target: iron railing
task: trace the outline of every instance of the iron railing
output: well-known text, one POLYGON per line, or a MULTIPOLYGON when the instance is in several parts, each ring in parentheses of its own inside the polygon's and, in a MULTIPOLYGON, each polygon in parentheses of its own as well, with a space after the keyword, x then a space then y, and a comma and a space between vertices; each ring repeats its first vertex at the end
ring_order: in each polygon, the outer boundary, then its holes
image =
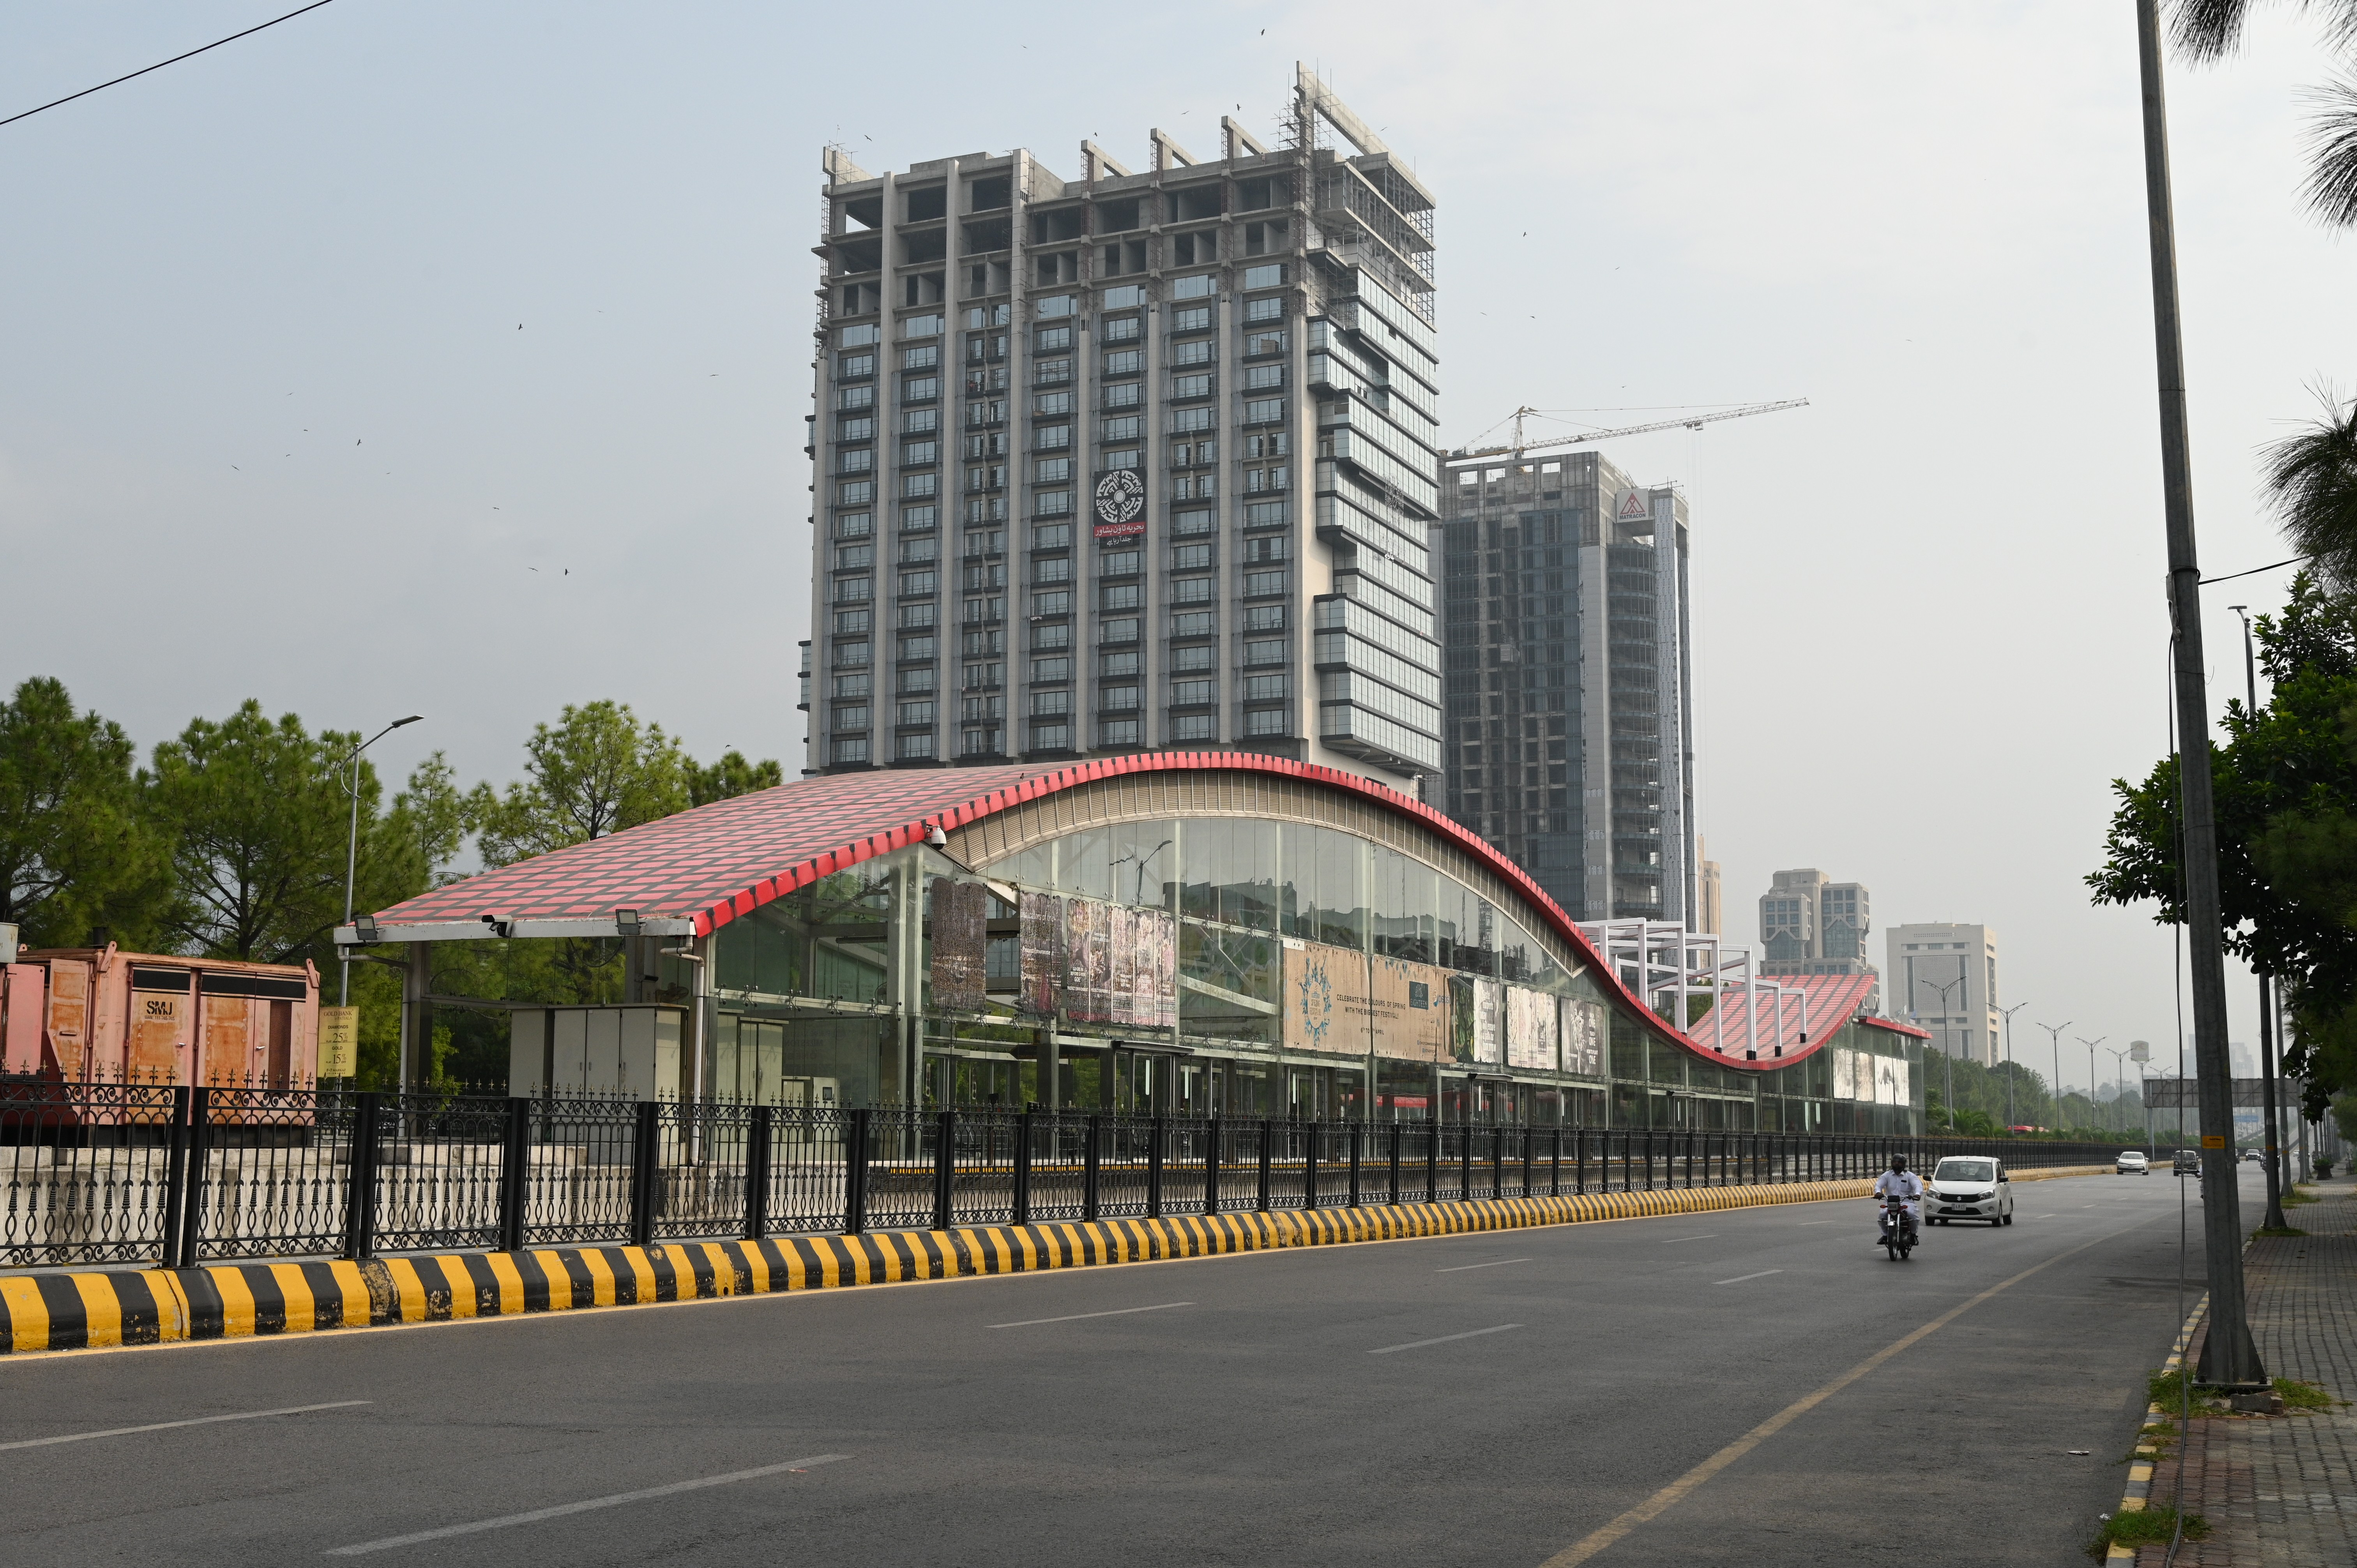
POLYGON ((127 1262, 187 1267, 203 1261, 472 1250, 1121 1219, 1824 1180, 1873 1176, 1903 1152, 1923 1170, 1946 1155, 1994 1155, 2018 1168, 2110 1163, 2117 1146, 2014 1140, 1119 1115, 1071 1111, 841 1109, 754 1105, 0 1080, 0 1268, 127 1262))

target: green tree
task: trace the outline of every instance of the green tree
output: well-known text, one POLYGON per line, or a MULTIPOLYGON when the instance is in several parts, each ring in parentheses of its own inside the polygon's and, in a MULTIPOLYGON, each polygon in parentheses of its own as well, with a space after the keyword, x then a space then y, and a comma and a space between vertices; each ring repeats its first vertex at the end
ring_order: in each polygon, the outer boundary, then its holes
POLYGON ((140 812, 134 746, 119 725, 92 713, 77 714, 65 686, 51 677, 22 681, 10 702, 0 703, 0 922, 17 924, 29 946, 62 947, 117 941, 134 949, 153 944, 169 886, 167 847, 140 812))
POLYGON ((603 700, 563 709, 557 725, 538 725, 526 747, 525 779, 499 794, 488 784, 479 785, 468 800, 483 860, 492 867, 619 832, 686 809, 695 768, 688 757, 658 725, 643 725, 628 705, 603 700))
MULTIPOLYGON (((178 738, 156 746, 145 793, 145 812, 171 839, 174 893, 168 922, 184 948, 223 957, 266 961, 333 963, 332 929, 342 920, 350 807, 346 759, 363 736, 330 730, 312 736, 291 713, 274 722, 250 699, 225 721, 196 720, 178 738)), ((358 763, 360 806, 355 903, 361 909, 383 908, 444 879, 463 839, 467 810, 438 752, 413 772, 408 789, 385 808, 380 779, 366 757, 358 763)))
POLYGON ((698 806, 778 786, 782 782, 782 768, 775 758, 748 763, 740 751, 728 750, 715 763, 692 769, 689 789, 690 804, 698 806))
MULTIPOLYGON (((2357 225, 2357 84, 2345 75, 2311 94, 2319 105, 2309 129, 2310 172, 2305 194, 2309 209, 2331 226, 2357 225)), ((2234 52, 2240 46, 2254 0, 2177 0, 2171 7, 2171 33, 2181 54, 2197 64, 2213 63, 2234 52)), ((2327 47, 2344 57, 2357 41, 2357 0, 2296 0, 2298 9, 2321 14, 2327 47)))
MULTIPOLYGON (((2284 614, 2255 622, 2261 662, 2275 688, 2268 704, 2256 714, 2232 702, 2223 722, 2227 743, 2212 750, 2224 940, 2230 951, 2284 982, 2298 1026, 2284 1058, 2284 1069, 2309 1080, 2312 1115, 2336 1088, 2357 1086, 2357 598, 2330 596, 2311 573, 2297 576, 2284 614)), ((2178 768, 2165 757, 2140 784, 2114 780, 2119 800, 2105 841, 2106 864, 2087 879, 2099 903, 2154 903, 2160 924, 2183 919, 2178 853, 2178 768)))

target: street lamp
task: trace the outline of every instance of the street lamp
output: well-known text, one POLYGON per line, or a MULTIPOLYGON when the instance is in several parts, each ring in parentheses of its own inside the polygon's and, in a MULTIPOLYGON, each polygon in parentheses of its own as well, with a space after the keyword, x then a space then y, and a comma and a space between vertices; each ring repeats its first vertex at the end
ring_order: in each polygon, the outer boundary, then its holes
POLYGON ((2090 1089, 2089 1095, 2091 1110, 2099 1112, 2099 1105, 2096 1099, 2097 1088, 2096 1084, 2095 1050, 2109 1036, 2100 1036, 2093 1040, 2073 1036, 2082 1044, 2088 1047, 2090 1055, 2090 1089))
MULTIPOLYGON (((2265 1088, 2263 1097, 2266 1212, 2262 1225, 2274 1229, 2287 1228, 2280 1205, 2279 1153, 2281 1143, 2277 1112, 2276 1035, 2270 1001, 2271 986, 2268 973, 2254 966, 2258 993, 2261 1058, 2265 1088)), ((2247 606, 2232 606, 2242 623, 2246 669, 2246 719, 2256 720, 2255 667, 2251 619, 2247 606)))
POLYGON ((2068 1028, 2072 1021, 2067 1021, 2061 1026, 2049 1026, 2040 1022, 2036 1026, 2050 1031, 2053 1053, 2054 1076, 2050 1088, 2054 1110, 2059 1113, 2060 1108, 2061 1086, 2059 1058, 2059 1037, 2061 1031, 2068 1028))
POLYGON ((1947 1043, 1948 1032, 1945 1022, 1948 1011, 1947 994, 1965 983, 1965 960, 1959 956, 1959 976, 1943 986, 1919 977, 1913 982, 1917 986, 1931 988, 1941 995, 1942 1045, 1946 1084, 1945 1100, 1951 1133, 1955 1131, 1955 1111, 1953 1096, 1953 1054, 1947 1043))
MULTIPOLYGON (((344 921, 348 925, 352 922, 355 894, 359 783, 359 760, 367 748, 393 730, 421 721, 423 715, 411 715, 393 722, 349 752, 337 765, 339 773, 349 766, 350 773, 346 785, 351 800, 348 841, 347 889, 344 921)), ((350 957, 348 950, 341 956, 339 1005, 349 1005, 350 957)))
POLYGON ((2008 1008, 1998 1008, 2005 1020, 2005 1038, 2007 1063, 2007 1126, 2008 1135, 2016 1122, 2014 1090, 2015 1069, 2010 1047, 2010 1025, 2012 1014, 2028 1004, 2024 1002, 2008 1008))
POLYGON ((2106 1047, 2107 1054, 2115 1055, 2115 1130, 2120 1130, 2120 1118, 2118 1114, 2118 1101, 2124 1096, 2125 1079, 2125 1065, 2130 1051, 2125 1049, 2106 1047))

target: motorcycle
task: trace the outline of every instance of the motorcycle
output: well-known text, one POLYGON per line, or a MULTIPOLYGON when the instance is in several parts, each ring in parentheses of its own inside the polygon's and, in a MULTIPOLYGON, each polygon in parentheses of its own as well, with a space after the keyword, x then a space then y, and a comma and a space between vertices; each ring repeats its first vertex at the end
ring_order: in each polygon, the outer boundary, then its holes
POLYGON ((1905 1261, 1920 1238, 1903 1197, 1895 1193, 1885 1196, 1880 1220, 1880 1239, 1891 1261, 1905 1261))

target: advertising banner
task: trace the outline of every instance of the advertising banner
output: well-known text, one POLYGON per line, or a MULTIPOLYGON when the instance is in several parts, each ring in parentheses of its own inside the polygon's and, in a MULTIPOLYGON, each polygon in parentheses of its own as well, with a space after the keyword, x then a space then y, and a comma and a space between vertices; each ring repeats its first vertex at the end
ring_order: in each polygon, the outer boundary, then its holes
POLYGON ((1039 1017, 1055 1017, 1064 983, 1066 928, 1062 899, 1051 895, 1024 890, 1019 897, 1019 988, 1017 1002, 1018 1013, 1039 1017))
POLYGON ((1608 1018, 1604 1007, 1598 1003, 1566 999, 1562 1006, 1562 1038, 1563 1071, 1598 1077, 1605 1075, 1608 1018))
POLYGON ((942 878, 931 885, 931 986, 932 1005, 946 1010, 979 1013, 985 1006, 987 923, 990 893, 979 883, 961 884, 942 878))
POLYGON ((1469 1056, 1460 1058, 1476 1064, 1503 1065, 1504 984, 1495 978, 1473 975, 1470 981, 1470 1022, 1469 1039, 1460 1037, 1460 1044, 1469 1047, 1469 1056))
POLYGON ((1372 1022, 1372 1051, 1380 1057, 1424 1061, 1451 1060, 1448 971, 1384 956, 1372 958, 1372 994, 1364 1010, 1372 1022))
POLYGON ((1111 957, 1109 995, 1110 1023, 1152 1029, 1170 1029, 1177 1025, 1176 949, 1176 919, 1168 910, 1124 906, 1098 906, 1107 910, 1111 957))
POLYGON ((1523 986, 1505 987, 1505 1037, 1508 1067, 1551 1071, 1559 1067, 1558 1033, 1560 1015, 1557 997, 1523 986))
POLYGON ((1856 1088, 1856 1066, 1858 1053, 1847 1048, 1837 1047, 1832 1051, 1832 1070, 1831 1097, 1835 1100, 1855 1100, 1858 1098, 1856 1088))
POLYGON ((1336 947, 1287 940, 1283 954, 1282 1039, 1286 1049, 1342 1053, 1354 1049, 1337 985, 1353 988, 1351 971, 1362 965, 1362 956, 1336 947))

